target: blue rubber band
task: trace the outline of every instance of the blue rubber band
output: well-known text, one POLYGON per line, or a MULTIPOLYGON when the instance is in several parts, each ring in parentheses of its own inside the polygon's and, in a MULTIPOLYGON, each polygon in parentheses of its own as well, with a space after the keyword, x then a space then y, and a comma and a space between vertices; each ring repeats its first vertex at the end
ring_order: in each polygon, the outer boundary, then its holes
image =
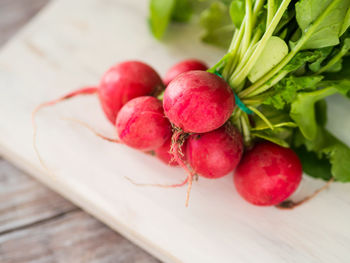
MULTIPOLYGON (((237 106, 243 111, 248 114, 252 114, 254 112, 250 110, 240 99, 236 94, 234 91, 234 93, 235 101, 237 106)), ((222 78, 224 77, 218 72, 216 71, 213 73, 222 78)))
POLYGON ((234 93, 236 105, 243 111, 248 114, 252 114, 254 112, 250 110, 240 99, 236 94, 237 93, 234 93))
POLYGON ((213 73, 218 76, 222 78, 224 77, 219 73, 219 72, 215 70, 213 73))

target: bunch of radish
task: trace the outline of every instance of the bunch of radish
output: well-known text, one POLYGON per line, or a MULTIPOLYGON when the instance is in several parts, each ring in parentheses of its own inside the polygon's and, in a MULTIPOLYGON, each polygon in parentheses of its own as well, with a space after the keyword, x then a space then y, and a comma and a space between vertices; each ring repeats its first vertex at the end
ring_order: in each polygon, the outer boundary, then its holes
POLYGON ((186 203, 187 206, 194 175, 212 179, 219 178, 234 173, 234 183, 240 195, 249 202, 256 205, 276 205, 286 200, 296 189, 301 181, 302 169, 299 159, 292 150, 267 142, 257 142, 254 147, 245 148, 242 136, 231 120, 232 115, 236 106, 234 93, 228 83, 218 75, 206 71, 207 67, 203 62, 196 60, 186 60, 173 66, 167 73, 164 82, 154 69, 145 63, 134 61, 128 61, 117 64, 111 68, 104 74, 100 83, 97 87, 87 87, 71 93, 59 99, 42 104, 35 111, 33 115, 41 108, 78 95, 97 94, 106 117, 115 127, 119 142, 135 149, 146 152, 151 152, 163 162, 172 166, 180 165, 187 172, 188 176, 184 182, 173 187, 188 184, 186 203))
POLYGON ((188 185, 186 204, 189 198, 193 178, 199 176, 213 179, 234 174, 234 183, 239 194, 250 203, 263 206, 274 205, 283 208, 294 207, 309 199, 333 181, 350 182, 350 147, 327 129, 327 97, 337 93, 350 99, 349 57, 350 47, 350 0, 321 1, 309 0, 253 1, 249 0, 231 1, 208 1, 197 8, 198 1, 187 1, 151 0, 149 23, 151 31, 156 38, 161 38, 170 22, 189 21, 192 13, 198 14, 204 42, 227 48, 227 53, 209 69, 203 62, 196 60, 187 60, 174 65, 166 74, 163 80, 152 67, 137 61, 128 61, 116 65, 106 72, 97 87, 86 87, 53 101, 42 104, 34 111, 33 116, 41 108, 78 95, 97 94, 107 118, 115 127, 119 140, 109 139, 97 133, 100 137, 149 153, 153 153, 162 161, 172 166, 178 165, 186 171, 188 177, 181 183, 170 187, 188 185), (286 201, 299 185, 302 175, 302 166, 308 175, 328 181, 326 185, 312 195, 297 203, 286 201))

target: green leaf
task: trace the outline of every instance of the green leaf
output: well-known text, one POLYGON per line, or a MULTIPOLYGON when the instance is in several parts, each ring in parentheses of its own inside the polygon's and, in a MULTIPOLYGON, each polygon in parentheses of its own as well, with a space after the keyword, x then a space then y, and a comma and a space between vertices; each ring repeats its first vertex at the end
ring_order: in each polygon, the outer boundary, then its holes
POLYGON ((344 34, 346 32, 350 25, 350 7, 347 12, 345 17, 344 22, 340 31, 340 36, 344 34))
MULTIPOLYGON (((259 109, 259 110, 269 121, 274 128, 286 127, 290 127, 293 128, 297 127, 295 123, 293 122, 289 116, 289 114, 284 111, 278 110, 270 106, 262 105, 259 109)), ((270 129, 270 128, 259 116, 255 115, 253 115, 253 119, 254 125, 252 129, 250 130, 254 131, 265 130, 270 129)))
POLYGON ((347 55, 347 54, 350 49, 350 37, 346 38, 342 38, 342 43, 338 47, 334 48, 332 52, 326 62, 315 74, 319 74, 325 72, 338 72, 342 70, 343 57, 347 55))
POLYGON ((204 30, 202 36, 202 40, 207 43, 215 45, 220 47, 227 48, 231 41, 233 34, 234 30, 234 26, 232 23, 227 5, 217 1, 212 3, 210 7, 202 12, 200 19, 200 23, 204 30))
POLYGON ((327 124, 328 117, 327 112, 327 103, 325 99, 321 99, 323 100, 319 100, 315 105, 316 115, 316 120, 317 124, 323 127, 327 124))
POLYGON ((333 86, 337 89, 339 93, 346 97, 350 98, 350 79, 342 79, 344 80, 335 81, 333 84, 333 86))
POLYGON ((243 0, 234 0, 231 2, 230 9, 230 16, 233 22, 235 27, 238 29, 240 28, 242 23, 245 16, 245 1, 243 0))
POLYGON ((340 71, 336 73, 329 73, 325 74, 326 79, 335 80, 350 79, 350 56, 348 57, 343 57, 342 62, 342 67, 341 71, 340 71))
POLYGON ((149 22, 152 33, 157 39, 161 39, 165 32, 171 19, 173 9, 175 5, 175 0, 151 0, 149 8, 150 8, 150 15, 149 22))
POLYGON ((335 139, 334 145, 330 145, 322 151, 330 157, 330 161, 332 165, 332 173, 336 180, 343 182, 349 182, 350 180, 350 150, 348 146, 338 140, 335 139))
POLYGON ((325 48, 319 49, 320 57, 314 62, 309 65, 309 69, 314 72, 316 72, 320 70, 322 62, 326 61, 325 60, 332 51, 333 49, 333 47, 327 47, 325 48))
POLYGON ((349 96, 350 90, 350 80, 343 79, 345 80, 326 81, 320 82, 318 86, 327 87, 325 88, 310 92, 299 92, 297 95, 296 100, 292 102, 291 107, 290 115, 291 117, 299 127, 300 131, 302 132, 303 136, 309 140, 313 140, 316 138, 317 134, 318 125, 315 110, 315 105, 318 101, 336 93, 339 93, 345 96, 349 96))
POLYGON ((296 21, 292 20, 295 18, 295 9, 293 8, 288 8, 284 14, 283 15, 278 25, 275 30, 274 35, 278 35, 282 33, 282 31, 285 31, 285 35, 289 35, 296 30, 294 29, 298 26, 296 22, 296 21))
POLYGON ((193 12, 193 8, 190 0, 176 0, 175 3, 175 5, 172 12, 172 20, 178 22, 187 22, 189 21, 191 17, 193 12))
MULTIPOLYGON (((313 62, 319 58, 320 57, 320 53, 317 49, 313 51, 303 51, 296 54, 284 67, 262 86, 263 87, 272 87, 274 86, 286 76, 290 73, 292 73, 295 75, 303 75, 305 72, 305 65, 309 62, 313 62)), ((279 105, 281 106, 276 106, 276 108, 281 109, 285 105, 279 105)))
POLYGON ((331 169, 331 165, 328 159, 324 157, 323 158, 319 158, 316 153, 308 151, 307 150, 304 146, 297 148, 293 148, 302 163, 303 171, 310 176, 317 178, 320 178, 327 181, 331 179, 332 177, 331 169))
POLYGON ((350 182, 350 148, 334 136, 324 128, 318 127, 316 137, 312 140, 305 139, 304 144, 307 150, 313 152, 317 155, 319 159, 327 158, 331 165, 331 172, 333 176, 337 181, 346 182, 350 182))
POLYGON ((326 87, 331 87, 336 89, 338 93, 339 93, 346 97, 350 97, 350 79, 341 79, 339 80, 328 81, 324 81, 323 80, 322 85, 326 87))
POLYGON ((283 79, 273 87, 274 94, 266 99, 263 104, 267 105, 271 105, 277 109, 283 109, 286 104, 290 104, 295 100, 297 96, 297 92, 301 90, 314 90, 317 88, 317 84, 322 80, 323 76, 308 76, 296 77, 292 75, 283 79))
POLYGON ((317 121, 315 113, 315 103, 320 100, 337 92, 338 91, 334 87, 326 88, 310 92, 299 92, 296 97, 296 99, 292 102, 291 107, 290 115, 291 117, 299 127, 304 137, 310 140, 312 140, 316 137, 317 133, 317 121))
POLYGON ((283 68, 283 71, 289 73, 297 70, 303 66, 307 63, 314 62, 322 56, 322 55, 321 51, 317 50, 313 51, 304 51, 297 53, 295 57, 283 68))
POLYGON ((252 131, 251 134, 254 138, 255 137, 270 141, 283 147, 290 147, 291 139, 292 139, 293 129, 288 127, 282 127, 280 128, 276 128, 273 130, 260 130, 252 131))
POLYGON ((171 21, 180 22, 188 22, 190 19, 194 11, 193 8, 193 4, 194 4, 193 0, 150 0, 150 7, 149 5, 150 13, 149 22, 151 30, 153 34, 157 39, 161 39, 166 31, 168 26, 171 21))
POLYGON ((325 71, 326 72, 337 72, 341 71, 342 67, 342 60, 340 57, 340 59, 336 61, 331 65, 329 65, 325 71))
POLYGON ((257 60, 255 64, 251 70, 248 75, 248 79, 253 83, 256 81, 269 71, 281 61, 288 53, 288 47, 284 40, 276 36, 272 36, 268 41, 264 49, 257 60))
POLYGON ((296 14, 296 19, 304 35, 308 32, 318 18, 323 14, 325 14, 324 18, 316 27, 314 32, 307 41, 303 44, 302 49, 316 49, 335 45, 339 44, 339 36, 343 27, 345 17, 350 5, 350 0, 301 0, 295 4, 296 14), (332 9, 328 8, 332 3, 334 4, 332 9))

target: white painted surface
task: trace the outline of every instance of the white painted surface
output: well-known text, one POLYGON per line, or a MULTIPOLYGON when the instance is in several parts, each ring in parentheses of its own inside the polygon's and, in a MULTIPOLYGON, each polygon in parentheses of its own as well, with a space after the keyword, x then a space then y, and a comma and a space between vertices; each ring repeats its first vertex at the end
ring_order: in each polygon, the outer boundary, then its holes
MULTIPOLYGON (((100 75, 112 64, 127 59, 138 59, 151 63, 162 75, 174 62, 183 58, 196 57, 213 64, 222 54, 219 50, 200 44, 198 40, 198 31, 179 26, 171 28, 172 32, 162 44, 151 37, 146 24, 147 1, 85 0, 56 0, 1 51, 0 58, 0 147, 1 153, 51 187, 81 206, 106 223, 166 262, 243 262, 350 262, 350 185, 335 184, 311 202, 293 211, 283 211, 272 208, 254 207, 244 202, 237 194, 234 188, 231 175, 216 181, 202 179, 193 186, 189 208, 184 207, 185 189, 165 189, 137 187, 125 180, 124 176, 128 176, 139 182, 170 183, 181 181, 185 174, 179 169, 166 167, 156 159, 120 145, 112 144, 101 140, 79 125, 60 119, 64 117, 75 118, 86 122, 108 135, 114 135, 113 127, 105 120, 95 97, 81 97, 41 111, 38 116, 38 147, 47 164, 57 177, 49 177, 41 167, 34 153, 31 142, 32 137, 30 114, 36 105, 84 85, 97 83, 100 75)), ((332 99, 330 128, 350 145, 350 104, 339 96, 332 99)), ((312 188, 320 186, 322 182, 305 178, 300 196, 312 188)))

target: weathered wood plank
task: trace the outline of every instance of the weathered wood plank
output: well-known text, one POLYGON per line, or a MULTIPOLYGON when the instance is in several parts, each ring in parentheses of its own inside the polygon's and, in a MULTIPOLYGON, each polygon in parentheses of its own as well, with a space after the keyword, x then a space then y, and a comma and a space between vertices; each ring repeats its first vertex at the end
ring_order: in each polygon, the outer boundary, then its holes
POLYGON ((0 263, 35 262, 99 262, 136 262, 145 263, 159 262, 141 249, 76 207, 61 197, 35 181, 0 157, 0 263))
POLYGON ((16 168, 3 159, 0 159, 0 234, 14 229, 53 217, 57 215, 65 213, 72 210, 77 209, 74 205, 50 190, 30 178, 21 171, 16 168))
POLYGON ((113 232, 108 228, 90 216, 81 211, 75 211, 36 226, 0 236, 0 262, 4 263, 41 262, 39 263, 60 262, 64 263, 71 262, 96 262, 100 263, 104 262, 123 263, 129 262, 148 263, 155 263, 160 261, 155 259, 119 235, 113 232))
POLYGON ((46 4, 47 4, 49 0, 0 0, 0 45, 4 44, 15 32, 17 30, 22 26, 42 8, 46 4))

